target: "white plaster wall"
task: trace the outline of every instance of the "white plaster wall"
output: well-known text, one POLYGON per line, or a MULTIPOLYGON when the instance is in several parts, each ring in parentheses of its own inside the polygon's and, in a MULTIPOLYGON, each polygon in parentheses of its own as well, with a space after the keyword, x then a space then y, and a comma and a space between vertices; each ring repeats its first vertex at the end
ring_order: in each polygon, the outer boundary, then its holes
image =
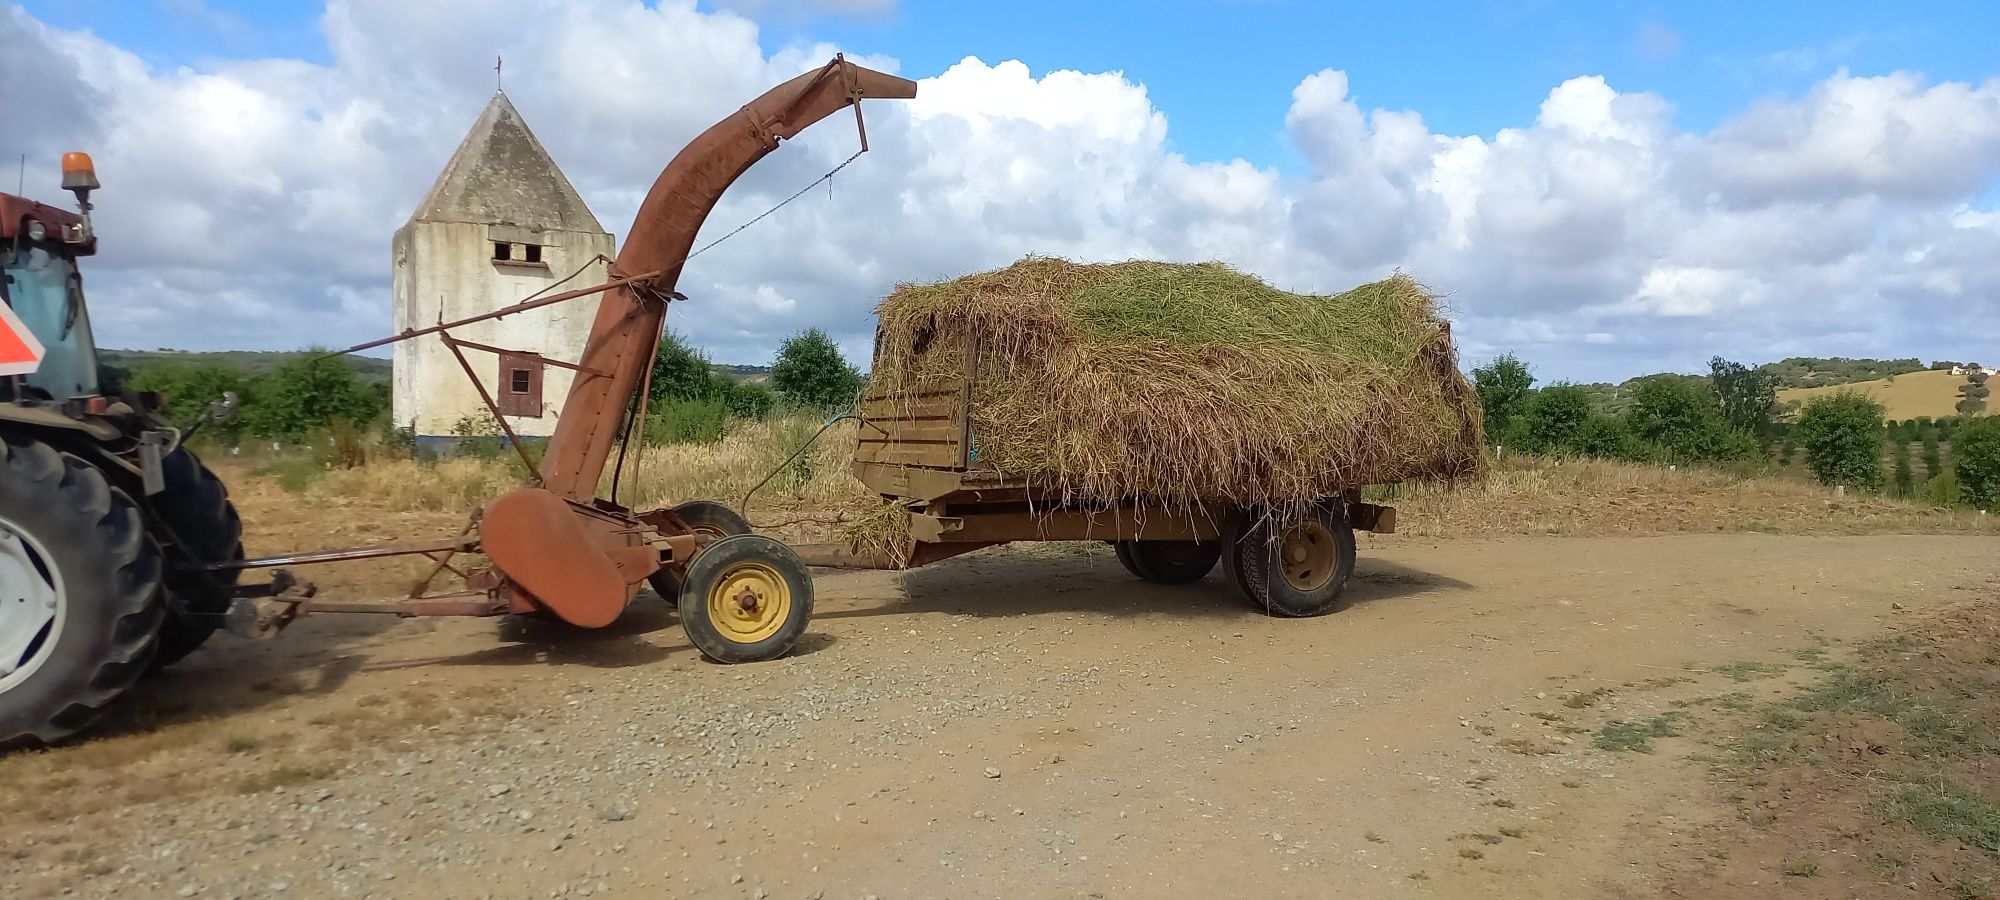
MULTIPOLYGON (((561 279, 598 254, 613 256, 615 239, 604 233, 542 232, 544 270, 494 264, 488 225, 440 222, 410 222, 396 232, 394 242, 393 300, 396 331, 415 329, 487 312, 519 301, 561 279)), ((418 436, 450 436, 461 418, 485 412, 485 406, 448 348, 433 334, 395 344, 392 401, 396 425, 413 428, 418 436)), ((505 317, 451 329, 454 337, 509 349, 536 352, 553 359, 574 363, 580 356, 601 295, 592 295, 505 317)), ((568 370, 548 365, 543 378, 544 415, 540 418, 509 416, 507 422, 521 436, 550 436, 574 375, 568 370)), ((498 391, 498 362, 494 353, 466 348, 462 351, 489 392, 498 391)), ((605 263, 598 261, 551 293, 602 284, 608 277, 605 263)))

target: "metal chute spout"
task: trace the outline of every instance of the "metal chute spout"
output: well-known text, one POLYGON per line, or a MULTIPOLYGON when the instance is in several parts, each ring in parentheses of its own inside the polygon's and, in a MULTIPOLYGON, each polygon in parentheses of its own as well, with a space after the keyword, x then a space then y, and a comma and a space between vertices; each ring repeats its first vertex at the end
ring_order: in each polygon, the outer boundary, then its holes
POLYGON ((616 441, 627 403, 643 383, 644 371, 663 325, 666 297, 671 294, 701 226, 725 190, 752 165, 786 140, 827 116, 864 99, 914 99, 916 82, 857 65, 838 55, 824 67, 782 83, 704 131, 677 154, 652 186, 614 263, 614 275, 659 271, 663 274, 643 285, 626 285, 606 293, 598 309, 581 361, 545 456, 544 473, 548 489, 564 497, 580 500, 595 496, 606 461, 616 441))

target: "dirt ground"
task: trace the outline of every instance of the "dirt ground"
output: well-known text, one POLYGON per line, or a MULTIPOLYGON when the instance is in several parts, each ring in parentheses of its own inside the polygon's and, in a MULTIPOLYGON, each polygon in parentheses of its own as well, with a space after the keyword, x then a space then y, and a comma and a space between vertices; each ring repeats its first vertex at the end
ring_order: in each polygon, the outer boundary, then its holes
MULTIPOLYGON (((1890 628, 1996 595, 1990 536, 1808 536, 1740 534, 1606 538, 1540 536, 1456 541, 1366 537, 1349 608, 1317 620, 1273 620, 1249 610, 1217 575, 1183 588, 1135 583, 1104 550, 995 549, 908 573, 824 573, 813 628, 795 656, 772 663, 724 668, 698 659, 663 603, 647 598, 613 629, 585 635, 513 620, 308 619, 274 642, 226 637, 142 689, 94 741, 0 760, 0 896, 713 897, 1595 897, 1884 895, 1861 881, 1786 875, 1792 852, 1727 855, 1762 795, 1717 759, 1762 706, 1780 702, 1890 628)), ((328 543, 442 524, 442 518, 331 527, 328 543)), ((382 589, 408 573, 372 566, 331 577, 336 590, 382 589)), ((304 524, 272 506, 257 525, 304 524)))

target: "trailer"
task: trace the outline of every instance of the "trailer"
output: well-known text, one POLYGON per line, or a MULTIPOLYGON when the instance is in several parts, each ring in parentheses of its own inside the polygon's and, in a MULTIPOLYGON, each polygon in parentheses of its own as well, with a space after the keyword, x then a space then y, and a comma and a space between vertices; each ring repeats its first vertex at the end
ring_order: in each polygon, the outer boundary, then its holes
POLYGON ((892 540, 868 547, 856 541, 795 545, 793 549, 807 565, 832 568, 905 569, 1002 544, 1031 541, 1086 541, 1112 544, 1118 559, 1135 577, 1158 584, 1184 584, 1206 577, 1220 562, 1232 583, 1259 609, 1284 618, 1315 616, 1334 610, 1356 562, 1355 530, 1386 533, 1395 531, 1395 508, 1364 501, 1358 485, 1337 496, 1310 498, 1281 518, 1258 506, 1219 500, 1194 504, 1165 504, 1142 497, 1068 498, 982 459, 972 414, 977 374, 969 363, 964 373, 900 389, 868 388, 856 409, 857 433, 852 473, 890 508, 907 512, 907 528, 895 529, 892 540))

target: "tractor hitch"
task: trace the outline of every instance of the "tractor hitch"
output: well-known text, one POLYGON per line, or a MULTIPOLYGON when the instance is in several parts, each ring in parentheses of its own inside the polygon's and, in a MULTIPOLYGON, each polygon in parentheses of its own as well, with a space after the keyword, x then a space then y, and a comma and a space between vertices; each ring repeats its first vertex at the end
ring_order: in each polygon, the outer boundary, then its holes
POLYGON ((230 633, 247 639, 260 640, 275 637, 300 616, 303 607, 316 593, 316 586, 311 582, 300 582, 288 569, 277 569, 268 583, 237 586, 223 624, 230 633))

